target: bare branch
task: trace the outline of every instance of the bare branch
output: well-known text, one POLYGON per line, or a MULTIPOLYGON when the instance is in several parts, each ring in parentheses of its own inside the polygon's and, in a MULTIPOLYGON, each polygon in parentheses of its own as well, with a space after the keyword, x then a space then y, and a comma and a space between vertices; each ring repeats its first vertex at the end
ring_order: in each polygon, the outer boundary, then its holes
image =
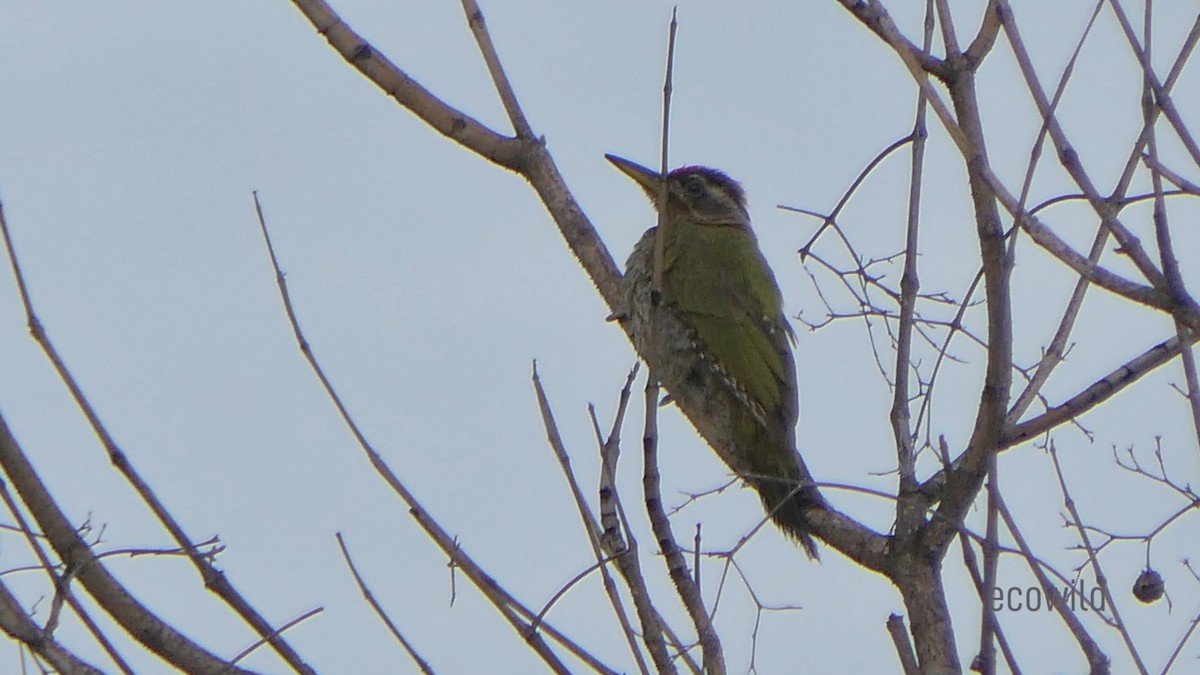
MULTIPOLYGON (((1014 423, 1040 394, 1042 388, 1064 356, 1068 340, 1090 284, 1087 278, 1082 276, 1077 280, 1074 290, 1050 345, 1046 348, 1033 376, 1010 410, 1007 423, 1014 423)), ((1104 0, 1098 1, 1060 77, 1052 99, 1043 117, 1042 124, 1032 148, 1020 196, 1021 209, 1026 206, 1035 173, 1042 155, 1042 151, 1049 128, 1049 116, 1056 112, 1084 45, 1090 35, 1104 0)), ((1087 258, 1093 265, 1098 264, 1109 234, 1106 228, 1100 226, 1087 258)), ((1010 246, 1010 257, 1014 256, 1019 230, 1015 230, 1010 246)))
POLYGON ((193 673, 245 673, 190 640, 153 614, 112 577, 71 525, 13 437, 4 419, 0 416, 0 465, 36 519, 70 574, 76 575, 94 600, 133 637, 149 649, 177 667, 193 673))
MULTIPOLYGON (((175 630, 140 603, 97 562, 91 549, 80 539, 1 420, 3 437, 0 441, 0 463, 61 559, 68 567, 79 566, 79 578, 92 597, 132 636, 149 649, 178 667, 203 672, 216 672, 228 666, 225 662, 175 630)), ((110 460, 180 547, 189 552, 189 559, 207 586, 262 637, 274 636, 275 630, 206 559, 193 553, 197 548, 117 445, 50 340, 35 312, 19 264, 3 209, 0 204, 0 227, 12 272, 17 280, 31 333, 107 452, 110 460)), ((284 661, 299 672, 307 673, 312 671, 287 643, 276 637, 270 637, 272 646, 284 661)))
POLYGON ((674 537, 671 526, 664 509, 661 494, 661 485, 657 459, 657 411, 659 391, 658 384, 652 374, 647 380, 645 391, 645 432, 643 436, 644 464, 643 485, 646 507, 659 550, 664 557, 668 573, 698 635, 703 652, 704 672, 710 675, 723 675, 726 670, 720 639, 705 608, 701 594, 687 568, 687 563, 674 537))
MULTIPOLYGON (((532 631, 530 623, 537 615, 504 589, 471 558, 436 520, 429 515, 413 493, 399 478, 366 438, 317 360, 298 323, 283 272, 278 263, 260 205, 255 194, 255 203, 260 227, 273 269, 284 310, 303 355, 342 419, 377 473, 408 507, 411 515, 431 539, 447 556, 456 569, 461 569, 500 614, 552 671, 560 673, 570 672, 545 642, 539 633, 532 631)), ((577 657, 599 672, 615 673, 550 624, 542 623, 539 628, 577 657)))
POLYGON ((921 672, 916 660, 902 615, 891 614, 886 623, 886 627, 895 647, 905 675, 917 675, 921 672))
MULTIPOLYGON (((517 138, 506 137, 442 101, 410 77, 346 24, 329 5, 321 0, 292 0, 294 4, 316 29, 343 58, 398 103, 441 134, 499 166, 515 171, 527 179, 556 223, 561 234, 610 308, 615 311, 620 305, 619 281, 621 273, 595 229, 574 198, 545 147, 532 131, 517 138)), ((501 70, 492 74, 510 115, 519 131, 528 125, 518 121, 524 119, 514 96, 507 96, 503 90, 508 83, 501 70)), ((471 25, 486 57, 495 52, 482 22, 471 25)))
MULTIPOLYGON (((1162 176, 1159 172, 1151 170, 1151 179, 1155 195, 1153 213, 1154 232, 1168 291, 1173 297, 1180 298, 1185 305, 1188 294, 1175 252, 1170 229, 1167 220, 1167 213, 1162 176)), ((1143 60, 1144 82, 1144 110, 1145 124, 1149 131, 1147 146, 1147 163, 1155 167, 1159 164, 1158 146, 1153 124, 1158 108, 1151 103, 1153 99, 1150 92, 1153 75, 1149 62, 1151 51, 1150 5, 1146 4, 1145 51, 1143 60)), ((1198 376, 1193 349, 1186 347, 1181 350, 1181 361, 1187 385, 1187 394, 1196 438, 1200 442, 1200 380, 1198 376)), ((1183 344, 1187 344, 1192 331, 1184 322, 1175 318, 1176 338, 1183 344)))
MULTIPOLYGON (((292 0, 294 4, 338 53, 351 65, 396 101, 440 133, 489 160, 509 169, 516 170, 527 160, 529 142, 503 136, 466 114, 443 102, 390 61, 347 25, 329 5, 321 0, 292 0)), ((481 20, 475 34, 485 30, 481 20)))
POLYGON ((4 584, 0 583, 0 630, 20 641, 21 644, 28 648, 38 657, 53 666, 58 672, 82 675, 102 675, 103 671, 82 660, 59 644, 52 635, 38 627, 29 617, 16 598, 4 584))
MULTIPOLYGON (((1002 448, 1011 447, 1046 432, 1064 422, 1081 415, 1123 390, 1143 376, 1174 358, 1182 350, 1178 337, 1173 337, 1154 346, 1120 366, 1063 403, 1048 409, 1043 414, 1011 427, 1005 433, 1002 442, 1002 448)), ((1193 335, 1188 346, 1195 344, 1197 338, 1193 335)))
POLYGON ((973 64, 981 63, 994 45, 1001 27, 1001 23, 996 8, 996 0, 989 0, 989 4, 984 13, 981 26, 976 36, 964 54, 968 61, 973 64))
POLYGON ((892 46, 906 63, 911 62, 911 66, 939 77, 945 74, 945 63, 918 47, 902 35, 885 9, 879 3, 850 0, 837 0, 840 4, 883 41, 892 46))
POLYGON ((1069 142, 1046 97, 1024 45, 1007 0, 998 0, 997 8, 1013 53, 1030 92, 1045 122, 1045 127, 1054 143, 1063 166, 1075 181, 1103 222, 1121 244, 1122 250, 1154 288, 1161 289, 1163 281, 1162 273, 1145 252, 1139 241, 1116 217, 1112 204, 1101 197, 1079 160, 1076 150, 1069 142))
POLYGON ((489 71, 495 87, 518 138, 529 139, 534 135, 517 100, 515 92, 505 73, 486 25, 483 14, 475 0, 462 0, 463 9, 468 18, 468 22, 489 71))
POLYGON ((957 72, 949 83, 950 94, 969 152, 965 154, 982 265, 987 317, 988 344, 985 377, 971 437, 958 469, 949 479, 938 511, 945 519, 936 519, 929 524, 928 541, 941 548, 949 542, 953 532, 945 526, 948 521, 958 522, 976 494, 991 456, 998 450, 1012 386, 1012 304, 1010 282, 1012 262, 1006 251, 1005 234, 997 205, 997 193, 988 177, 990 173, 986 142, 976 96, 974 71, 957 72))
MULTIPOLYGON (((40 562, 39 568, 44 571, 55 588, 56 599, 60 598, 68 604, 93 637, 121 672, 132 675, 133 670, 117 651, 115 647, 72 591, 68 579, 60 578, 47 552, 34 534, 6 483, 0 480, 0 496, 18 524, 18 529, 40 562)), ((53 634, 53 625, 48 621, 45 627, 46 633, 53 634)), ((10 635, 18 634, 8 630, 10 635)), ((31 646, 35 651, 37 647, 31 646)))
MULTIPOLYGON (((954 26, 952 16, 946 0, 936 0, 938 22, 942 30, 942 37, 948 61, 952 62, 960 58, 962 54, 954 26)), ((924 51, 929 53, 929 46, 925 45, 924 51)))
MULTIPOLYGON (((903 274, 900 283, 900 306, 894 371, 895 383, 890 418, 898 459, 900 501, 897 510, 897 529, 912 532, 923 518, 923 503, 915 509, 904 509, 905 496, 915 488, 916 477, 914 443, 915 435, 911 427, 909 404, 910 390, 909 367, 912 362, 912 338, 916 305, 920 286, 918 267, 920 209, 925 149, 927 136, 925 96, 919 91, 914 125, 909 187, 903 274)), ((927 0, 923 49, 927 53, 931 47, 934 20, 932 0, 927 0)))
POLYGON ((1108 0, 1131 48, 1142 67, 1144 77, 1154 94, 1156 107, 1161 110, 1194 162, 1200 166, 1200 145, 1195 141, 1174 104, 1172 97, 1159 81, 1150 64, 1149 53, 1138 44, 1137 36, 1120 3, 1115 0, 1108 0))

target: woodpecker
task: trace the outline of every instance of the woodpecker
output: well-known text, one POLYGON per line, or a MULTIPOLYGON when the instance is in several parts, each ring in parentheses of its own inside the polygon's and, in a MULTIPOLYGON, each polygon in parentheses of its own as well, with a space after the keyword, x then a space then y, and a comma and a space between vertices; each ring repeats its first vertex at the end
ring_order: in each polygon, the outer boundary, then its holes
POLYGON ((624 307, 615 314, 624 322, 636 349, 674 401, 682 403, 696 428, 733 472, 757 490, 771 519, 813 559, 818 555, 806 514, 821 502, 795 449, 794 429, 798 418, 798 394, 792 348, 796 337, 783 312, 780 288, 756 241, 741 186, 718 169, 688 165, 663 174, 620 157, 606 154, 608 160, 642 187, 657 208, 662 182, 667 189, 661 269, 661 288, 655 288, 655 253, 657 226, 646 231, 629 256, 622 284, 624 307))

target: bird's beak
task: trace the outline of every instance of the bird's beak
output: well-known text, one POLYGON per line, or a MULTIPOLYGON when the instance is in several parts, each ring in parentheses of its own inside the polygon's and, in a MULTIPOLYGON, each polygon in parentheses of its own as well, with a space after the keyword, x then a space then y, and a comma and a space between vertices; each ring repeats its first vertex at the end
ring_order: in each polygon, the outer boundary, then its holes
POLYGON ((605 158, 620 170, 640 185, 646 192, 652 200, 657 199, 661 177, 659 172, 613 154, 606 154, 605 158))

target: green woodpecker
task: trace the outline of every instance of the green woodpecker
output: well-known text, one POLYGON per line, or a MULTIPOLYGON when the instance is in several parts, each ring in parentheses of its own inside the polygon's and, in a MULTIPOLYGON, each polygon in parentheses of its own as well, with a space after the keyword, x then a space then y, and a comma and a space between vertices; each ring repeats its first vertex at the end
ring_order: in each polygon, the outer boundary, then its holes
MULTIPOLYGON (((818 557, 806 515, 820 500, 795 449, 794 430, 798 416, 798 396, 792 350, 793 332, 783 313, 779 286, 757 244, 740 185, 718 170, 688 165, 666 174, 667 196, 661 267, 661 288, 654 292, 656 228, 648 229, 629 256, 622 285, 625 306, 617 314, 631 334, 636 349, 665 388, 728 467, 757 490, 772 520, 813 558, 818 557)), ((653 203, 658 203, 662 174, 617 156, 605 157, 644 189, 653 203)))

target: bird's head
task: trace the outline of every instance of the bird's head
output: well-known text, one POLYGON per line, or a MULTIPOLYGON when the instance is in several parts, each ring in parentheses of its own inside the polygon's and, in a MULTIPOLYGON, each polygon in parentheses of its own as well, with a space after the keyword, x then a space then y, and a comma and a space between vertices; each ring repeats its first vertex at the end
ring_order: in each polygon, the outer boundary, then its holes
MULTIPOLYGON (((744 192, 740 185, 721 171, 701 166, 684 166, 669 172, 665 177, 667 188, 667 217, 705 225, 732 226, 749 229, 749 216, 746 209, 744 192)), ((664 179, 661 173, 612 154, 605 154, 607 159, 643 188, 653 203, 657 204, 661 184, 664 179)))

